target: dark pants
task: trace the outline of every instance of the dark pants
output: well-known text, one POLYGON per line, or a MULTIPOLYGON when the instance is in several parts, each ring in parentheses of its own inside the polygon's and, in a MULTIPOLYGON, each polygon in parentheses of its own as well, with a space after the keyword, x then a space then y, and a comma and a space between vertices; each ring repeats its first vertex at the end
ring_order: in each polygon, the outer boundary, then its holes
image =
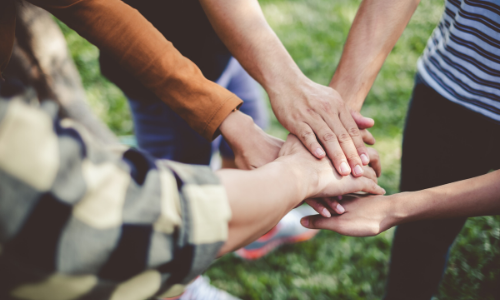
MULTIPOLYGON (((500 125, 488 118, 450 101, 440 95, 422 81, 417 75, 404 133, 401 180, 400 191, 412 191, 424 189, 482 175, 500 166, 500 125)), ((396 300, 430 299, 436 293, 446 267, 450 247, 465 223, 466 218, 425 221, 404 224, 397 227, 394 238, 385 300, 396 300)))

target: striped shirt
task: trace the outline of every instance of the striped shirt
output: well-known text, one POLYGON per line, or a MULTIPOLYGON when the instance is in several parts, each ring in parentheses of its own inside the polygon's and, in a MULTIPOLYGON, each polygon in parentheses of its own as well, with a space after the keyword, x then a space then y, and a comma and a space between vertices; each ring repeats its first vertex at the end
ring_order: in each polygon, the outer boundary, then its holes
POLYGON ((500 122, 500 0, 447 0, 443 17, 428 41, 427 47, 418 62, 418 71, 425 81, 429 85, 444 97, 492 119, 500 122))

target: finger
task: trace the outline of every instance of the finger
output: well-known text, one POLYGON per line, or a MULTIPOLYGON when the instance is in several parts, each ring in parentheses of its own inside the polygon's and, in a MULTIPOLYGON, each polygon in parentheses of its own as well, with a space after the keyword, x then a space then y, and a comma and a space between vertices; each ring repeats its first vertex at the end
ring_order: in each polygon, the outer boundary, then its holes
POLYGON ((356 179, 360 185, 360 187, 357 191, 362 191, 367 193, 374 194, 382 195, 386 193, 386 191, 375 182, 372 180, 365 177, 361 177, 356 179))
POLYGON ((380 177, 381 173, 381 164, 380 157, 378 153, 375 149, 371 148, 368 148, 368 149, 370 156, 370 164, 369 164, 373 169, 378 177, 380 177))
MULTIPOLYGON (((353 176, 358 177, 363 175, 363 171, 362 167, 364 164, 361 159, 356 146, 355 145, 351 135, 354 135, 358 141, 358 143, 361 142, 362 146, 361 150, 363 155, 363 159, 369 163, 369 159, 367 151, 362 149, 363 148, 365 148, 364 144, 362 140, 358 129, 351 117, 352 132, 347 131, 344 123, 337 117, 328 119, 328 124, 333 130, 338 139, 340 145, 342 149, 352 170, 353 176)), ((327 152, 330 156, 330 154, 327 147, 327 152)), ((342 114, 340 114, 340 115, 342 119, 342 114)))
POLYGON ((301 141, 306 148, 316 157, 320 159, 326 156, 325 152, 317 140, 316 136, 312 128, 308 125, 302 122, 302 126, 300 126, 297 133, 294 133, 301 141))
POLYGON ((359 129, 364 129, 373 127, 375 122, 374 121, 373 119, 362 116, 361 113, 357 112, 358 111, 351 110, 350 112, 353 119, 356 123, 359 129))
POLYGON ((349 111, 345 108, 345 109, 341 110, 340 117, 341 121, 351 137, 352 141, 363 164, 364 165, 368 165, 370 161, 369 154, 366 146, 360 131, 353 119, 349 111))
POLYGON ((361 129, 363 130, 360 130, 361 135, 364 142, 365 143, 369 145, 373 145, 377 142, 376 141, 372 134, 366 129, 361 129))
POLYGON ((326 150, 328 156, 331 160, 335 168, 341 176, 346 176, 350 174, 352 170, 348 163, 348 159, 344 154, 344 152, 336 136, 327 124, 323 119, 319 119, 312 122, 311 123, 313 129, 316 133, 323 145, 326 150))
POLYGON ((323 202, 326 203, 328 203, 329 207, 339 215, 344 213, 345 211, 344 207, 333 197, 329 198, 324 198, 323 202))
POLYGON ((369 179, 374 181, 376 184, 378 181, 378 180, 376 172, 372 167, 368 166, 364 166, 364 174, 363 176, 369 179))
POLYGON ((327 218, 317 215, 315 216, 308 216, 301 219, 301 225, 307 228, 312 229, 326 229, 336 231, 338 224, 337 218, 327 218))
POLYGON ((304 201, 309 205, 317 212, 322 216, 327 218, 331 217, 331 213, 329 211, 323 203, 321 203, 321 200, 315 199, 308 199, 304 201))

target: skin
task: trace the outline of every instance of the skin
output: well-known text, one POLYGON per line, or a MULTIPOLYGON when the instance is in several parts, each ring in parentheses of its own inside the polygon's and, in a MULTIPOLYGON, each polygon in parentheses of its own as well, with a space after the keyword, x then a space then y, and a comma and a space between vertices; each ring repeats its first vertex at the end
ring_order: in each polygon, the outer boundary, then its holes
MULTIPOLYGON (((235 0, 230 2, 219 0, 200 0, 213 26, 226 45, 243 66, 268 92, 273 109, 279 121, 292 133, 300 137, 302 142, 317 158, 330 157, 337 171, 343 176, 351 173, 355 176, 362 176, 364 169, 355 166, 367 165, 372 161, 371 154, 362 141, 371 145, 376 141, 366 129, 373 126, 373 120, 364 117, 359 113, 365 98, 386 58, 401 35, 418 5, 420 0, 387 0, 383 1, 365 0, 361 3, 347 39, 341 59, 329 86, 325 87, 310 81, 300 70, 266 21, 257 0, 235 0)), ((239 153, 247 152, 246 156, 236 155, 236 165, 248 169, 252 166, 260 166, 275 159, 271 154, 278 152, 278 143, 265 135, 255 133, 253 141, 243 141, 243 135, 234 134, 226 139, 234 144, 239 153), (265 150, 255 149, 255 145, 262 145, 265 150)), ((232 119, 228 123, 245 123, 232 119)), ((326 210, 319 208, 326 214, 326 210)))
MULTIPOLYGON (((331 198, 326 197, 317 199, 307 199, 305 202, 318 212, 321 216, 326 217, 330 217, 335 214, 341 214, 345 212, 345 209, 342 205, 338 200, 343 198, 342 196, 331 198)), ((372 148, 368 148, 370 155, 371 160, 369 166, 370 167, 365 167, 365 171, 364 176, 369 178, 373 180, 374 182, 378 182, 377 178, 381 176, 381 166, 379 154, 376 150, 372 148)))
POLYGON ((272 108, 277 118, 284 127, 297 136, 315 157, 320 158, 327 156, 331 159, 336 169, 340 174, 345 176, 351 173, 355 176, 363 176, 363 166, 369 164, 370 160, 369 153, 362 139, 369 134, 360 132, 364 129, 373 126, 373 120, 363 117, 348 106, 336 90, 330 87, 320 85, 307 78, 300 70, 266 21, 257 0, 236 0, 232 1, 214 0, 201 0, 200 2, 215 29, 227 47, 249 73, 254 78, 265 88, 270 98, 272 108))
POLYGON ((387 196, 354 197, 341 202, 346 211, 344 214, 326 218, 319 216, 304 217, 300 223, 307 228, 332 230, 345 235, 354 236, 371 236, 376 235, 392 227, 403 223, 420 220, 479 216, 500 214, 500 170, 488 174, 465 180, 416 192, 408 192, 387 196))
POLYGON ((360 110, 371 87, 386 58, 403 32, 421 0, 386 0, 382 1, 372 0, 365 0, 361 3, 348 36, 341 59, 329 86, 337 90, 347 103, 356 111, 360 110))
POLYGON ((254 123, 251 117, 239 111, 234 111, 224 120, 219 129, 233 151, 235 156, 234 162, 225 158, 225 167, 236 167, 240 169, 249 170, 257 168, 275 160, 278 156, 281 148, 284 142, 280 139, 274 137, 266 133, 254 123))
MULTIPOLYGON (((346 102, 348 106, 352 108, 354 112, 359 112, 368 93, 380 69, 388 55, 401 35, 421 0, 387 0, 383 1, 365 0, 360 5, 347 39, 341 59, 329 86, 337 90, 346 102)), ((328 217, 332 214, 342 214, 346 209, 334 198, 318 200, 309 200, 308 203, 318 211, 323 217, 328 217)), ((378 157, 371 157, 377 154, 369 154, 372 160, 376 170, 378 169, 377 176, 380 176, 380 164, 378 157)), ((353 114, 355 120, 357 115, 353 114)))
POLYGON ((368 177, 341 176, 335 170, 330 160, 326 158, 318 159, 312 156, 296 136, 289 135, 276 160, 262 167, 250 171, 225 169, 216 172, 225 188, 232 211, 232 218, 229 224, 229 237, 219 254, 222 255, 239 248, 258 238, 278 223, 285 214, 298 205, 305 199, 312 198, 331 197, 361 190, 372 194, 385 194, 384 190, 368 177))

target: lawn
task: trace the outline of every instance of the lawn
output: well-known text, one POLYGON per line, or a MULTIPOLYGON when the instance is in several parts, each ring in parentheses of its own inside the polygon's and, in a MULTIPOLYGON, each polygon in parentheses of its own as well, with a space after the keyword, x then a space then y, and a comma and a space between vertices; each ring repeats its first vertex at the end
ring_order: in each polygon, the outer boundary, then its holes
MULTIPOLYGON (((207 273, 213 284, 245 299, 379 299, 383 295, 393 231, 389 231, 378 236, 370 238, 350 238, 331 232, 324 231, 311 241, 296 245, 284 246, 261 260, 248 263, 230 255, 218 260, 207 273)), ((371 131, 378 141, 375 147, 381 155, 384 173, 380 180, 381 185, 391 194, 398 191, 402 131, 408 102, 411 92, 417 59, 424 48, 428 37, 439 20, 445 2, 423 0, 415 15, 383 67, 365 103, 362 113, 375 119, 376 125, 371 131)), ((328 83, 339 60, 344 42, 360 1, 356 0, 261 0, 261 4, 268 21, 305 74, 319 83, 328 83)), ((500 257, 499 253, 500 231, 500 217, 482 217, 469 220, 455 244, 444 280, 436 299, 492 299, 492 290, 500 276, 500 257)), ((90 103, 95 112, 119 135, 132 134, 133 128, 125 99, 118 89, 101 77, 97 62, 98 50, 62 25, 74 58, 81 73, 90 103)), ((284 138, 286 132, 274 118, 269 133, 284 138)))

